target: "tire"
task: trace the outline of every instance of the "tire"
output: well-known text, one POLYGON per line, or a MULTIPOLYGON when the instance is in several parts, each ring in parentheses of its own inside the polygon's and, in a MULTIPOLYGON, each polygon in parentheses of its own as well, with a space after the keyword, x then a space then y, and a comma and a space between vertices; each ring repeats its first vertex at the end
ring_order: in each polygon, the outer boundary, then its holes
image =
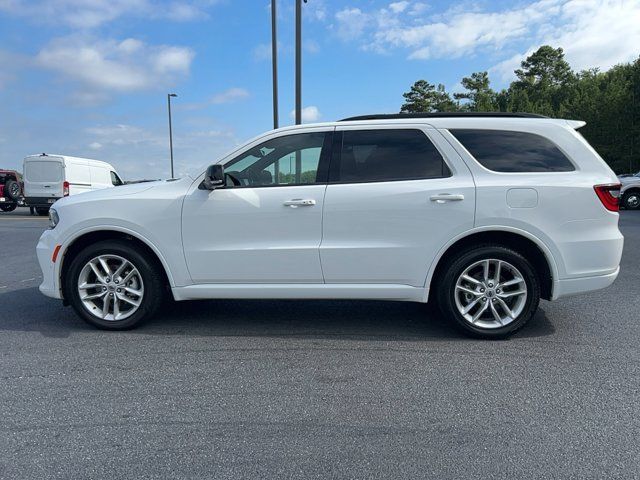
POLYGON ((49 207, 35 207, 36 213, 40 216, 48 216, 49 212, 49 207))
POLYGON ((21 191, 20 184, 14 180, 10 180, 6 182, 4 190, 7 197, 16 202, 20 199, 20 195, 21 191))
POLYGON ((4 212, 10 212, 16 209, 17 208, 17 204, 13 203, 3 203, 5 204, 0 204, 0 210, 2 210, 4 212))
POLYGON ((83 320, 96 327, 107 330, 123 330, 133 328, 156 314, 164 297, 164 286, 163 275, 156 263, 145 254, 141 253, 132 243, 122 240, 106 240, 91 245, 82 250, 73 258, 63 281, 64 298, 71 304, 75 311, 83 320), (105 261, 112 276, 124 260, 132 267, 126 267, 117 278, 108 278, 100 258, 105 261), (93 261, 101 276, 101 281, 88 263, 93 261), (116 317, 115 302, 119 302, 118 313, 122 318, 116 317), (142 295, 131 295, 128 291, 142 292, 142 295), (80 284, 97 286, 80 289, 80 284), (109 301, 105 316, 104 307, 107 297, 109 301), (137 302, 138 306, 133 305, 131 301, 137 302), (122 297, 126 297, 130 301, 125 301, 122 297), (127 280, 126 285, 120 281, 127 280), (137 273, 132 274, 134 268, 137 273))
POLYGON ((459 330, 468 335, 478 338, 496 339, 508 337, 523 327, 536 312, 540 297, 540 282, 537 274, 531 263, 516 251, 497 245, 480 245, 459 253, 445 264, 437 291, 438 304, 441 311, 459 330), (485 280, 484 267, 489 261, 489 280, 485 280), (494 278, 500 264, 500 283, 496 284, 494 278), (472 303, 476 303, 467 314, 462 314, 472 303), (514 315, 510 317, 503 305, 514 315), (482 308, 486 309, 474 320, 482 308))
POLYGON ((622 200, 622 206, 629 210, 635 210, 640 209, 640 191, 634 191, 628 192, 625 193, 622 200))

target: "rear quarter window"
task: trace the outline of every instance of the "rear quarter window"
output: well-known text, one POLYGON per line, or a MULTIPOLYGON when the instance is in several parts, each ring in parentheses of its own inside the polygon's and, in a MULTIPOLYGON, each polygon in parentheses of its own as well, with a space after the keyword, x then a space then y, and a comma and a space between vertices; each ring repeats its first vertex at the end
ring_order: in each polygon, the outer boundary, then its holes
POLYGON ((498 172, 565 172, 574 171, 575 167, 567 157, 555 144, 545 137, 533 133, 501 130, 467 129, 449 129, 450 133, 463 145, 475 159, 487 169, 498 172))

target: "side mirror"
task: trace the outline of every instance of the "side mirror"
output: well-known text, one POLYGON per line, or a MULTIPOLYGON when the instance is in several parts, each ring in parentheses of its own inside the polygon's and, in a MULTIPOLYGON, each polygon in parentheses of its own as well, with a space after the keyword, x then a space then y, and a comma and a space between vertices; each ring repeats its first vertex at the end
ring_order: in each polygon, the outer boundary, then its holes
POLYGON ((225 185, 225 181, 224 166, 217 164, 215 164, 208 167, 203 180, 199 187, 200 189, 209 190, 213 190, 220 187, 225 185))

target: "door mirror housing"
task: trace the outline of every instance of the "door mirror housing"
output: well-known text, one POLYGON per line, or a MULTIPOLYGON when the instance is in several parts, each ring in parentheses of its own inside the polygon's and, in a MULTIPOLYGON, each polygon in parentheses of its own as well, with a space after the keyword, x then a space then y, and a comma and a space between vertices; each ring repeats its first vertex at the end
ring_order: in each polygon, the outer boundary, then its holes
POLYGON ((225 180, 224 167, 218 164, 214 164, 209 166, 206 171, 205 176, 202 182, 199 187, 200 189, 209 190, 213 190, 217 188, 221 187, 225 185, 225 180))

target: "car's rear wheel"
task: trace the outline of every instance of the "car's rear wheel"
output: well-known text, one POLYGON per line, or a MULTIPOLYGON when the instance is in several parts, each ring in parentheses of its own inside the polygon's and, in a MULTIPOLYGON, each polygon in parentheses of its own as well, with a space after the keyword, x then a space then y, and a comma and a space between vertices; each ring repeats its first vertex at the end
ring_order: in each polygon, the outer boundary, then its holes
POLYGON ((0 204, 0 210, 4 212, 10 212, 16 209, 17 205, 18 204, 12 203, 3 203, 5 204, 0 204))
POLYGON ((635 210, 640 208, 640 191, 633 191, 631 192, 627 192, 623 197, 622 205, 627 209, 631 210, 635 210))
POLYGON ((519 253, 501 246, 486 245, 467 250, 457 255, 446 264, 438 289, 438 300, 441 311, 463 332, 476 337, 489 338, 504 338, 514 333, 525 325, 534 314, 539 304, 540 292, 539 279, 532 265, 519 253))
POLYGON ((162 302, 163 292, 163 278, 157 265, 146 256, 141 254, 128 241, 110 240, 97 243, 86 248, 76 255, 71 264, 63 281, 65 298, 69 301, 78 315, 91 324, 102 329, 119 330, 132 328, 142 321, 151 317, 156 313, 162 302))

